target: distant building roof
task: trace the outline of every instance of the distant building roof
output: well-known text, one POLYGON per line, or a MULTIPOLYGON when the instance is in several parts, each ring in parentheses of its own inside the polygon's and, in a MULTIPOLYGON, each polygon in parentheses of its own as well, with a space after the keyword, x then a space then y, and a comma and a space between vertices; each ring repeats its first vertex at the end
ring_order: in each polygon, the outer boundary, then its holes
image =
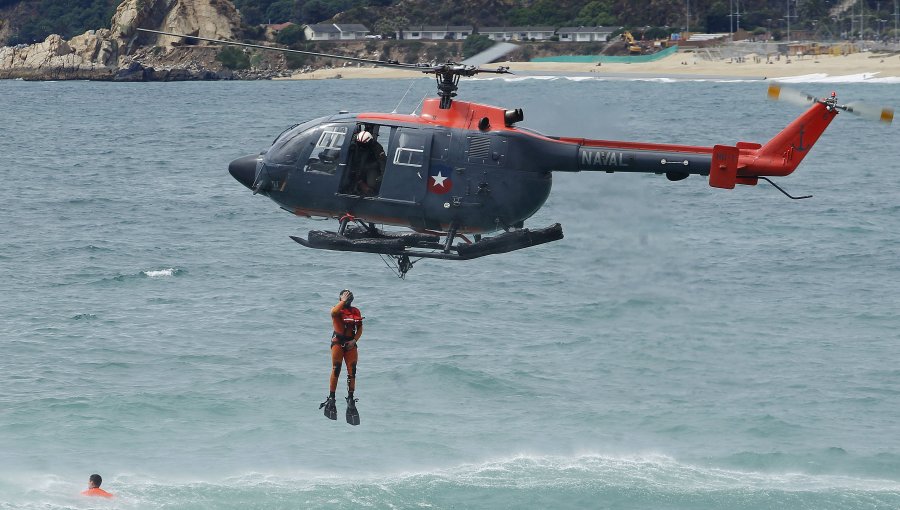
POLYGON ((727 33, 692 33, 688 36, 687 40, 694 41, 705 41, 728 37, 730 35, 727 33))
POLYGON ((308 25, 308 28, 318 33, 330 33, 353 32, 366 32, 370 31, 363 25, 359 24, 316 24, 312 25, 308 25))
POLYGON ((318 33, 339 33, 340 31, 335 24, 315 24, 313 25, 308 25, 308 28, 318 33))
POLYGON ((483 27, 479 28, 479 33, 494 32, 555 32, 555 27, 547 26, 513 26, 509 27, 483 27))
POLYGON ((369 32, 368 28, 361 24, 337 24, 337 26, 341 31, 346 32, 369 32))
POLYGON ((276 24, 271 24, 265 25, 265 27, 272 30, 277 32, 283 30, 288 27, 294 25, 294 23, 292 22, 286 22, 282 23, 276 24))
POLYGON ((558 33, 612 33, 619 28, 609 27, 597 26, 595 27, 562 27, 557 30, 558 33))
POLYGON ((448 25, 440 26, 427 26, 422 25, 418 26, 411 26, 404 29, 404 31, 434 32, 460 32, 467 31, 471 32, 473 30, 473 26, 452 26, 448 25))

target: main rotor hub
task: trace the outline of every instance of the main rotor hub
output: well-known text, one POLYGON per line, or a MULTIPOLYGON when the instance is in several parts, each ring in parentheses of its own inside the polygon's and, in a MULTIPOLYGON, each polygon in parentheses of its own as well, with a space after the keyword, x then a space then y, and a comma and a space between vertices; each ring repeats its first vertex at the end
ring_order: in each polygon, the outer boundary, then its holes
POLYGON ((452 98, 457 95, 458 86, 461 76, 470 77, 483 72, 499 74, 509 74, 508 67, 500 67, 495 70, 482 69, 471 66, 449 62, 447 63, 434 65, 427 69, 423 69, 424 73, 435 75, 436 79, 441 109, 449 109, 452 102, 452 98))

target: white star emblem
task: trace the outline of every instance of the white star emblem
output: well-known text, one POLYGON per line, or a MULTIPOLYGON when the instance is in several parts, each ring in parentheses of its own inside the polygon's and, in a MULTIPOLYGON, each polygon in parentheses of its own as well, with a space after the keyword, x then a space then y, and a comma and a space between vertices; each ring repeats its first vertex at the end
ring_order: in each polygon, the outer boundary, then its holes
POLYGON ((431 176, 434 180, 434 186, 437 187, 437 186, 444 187, 444 181, 449 177, 444 177, 440 171, 437 175, 431 176))

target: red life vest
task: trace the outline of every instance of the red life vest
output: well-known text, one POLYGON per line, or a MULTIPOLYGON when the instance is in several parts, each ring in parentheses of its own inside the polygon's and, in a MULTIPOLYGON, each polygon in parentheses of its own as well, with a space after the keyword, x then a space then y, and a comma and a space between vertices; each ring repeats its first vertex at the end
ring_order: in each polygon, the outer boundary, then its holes
POLYGON ((82 495, 89 496, 109 498, 114 498, 113 494, 110 493, 98 487, 93 487, 81 492, 82 495))
POLYGON ((343 328, 342 332, 335 331, 334 335, 340 343, 344 343, 353 339, 354 339, 363 318, 359 310, 354 307, 345 307, 340 310, 340 317, 343 328))

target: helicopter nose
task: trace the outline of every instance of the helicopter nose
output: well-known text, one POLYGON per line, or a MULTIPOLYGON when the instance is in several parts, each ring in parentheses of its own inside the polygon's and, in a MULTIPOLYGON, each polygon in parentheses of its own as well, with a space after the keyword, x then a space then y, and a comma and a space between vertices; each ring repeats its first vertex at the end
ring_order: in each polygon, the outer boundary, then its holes
POLYGON ((246 187, 252 189, 255 182, 258 155, 249 155, 233 160, 229 165, 229 172, 235 179, 246 187))

